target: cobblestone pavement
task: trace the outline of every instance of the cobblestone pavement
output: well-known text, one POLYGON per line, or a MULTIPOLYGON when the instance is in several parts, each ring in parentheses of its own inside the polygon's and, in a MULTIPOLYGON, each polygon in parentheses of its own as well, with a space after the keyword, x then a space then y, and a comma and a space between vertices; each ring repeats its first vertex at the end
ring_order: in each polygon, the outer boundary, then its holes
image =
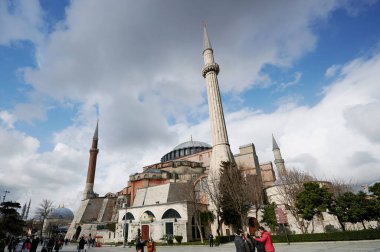
MULTIPOLYGON (((373 240, 369 241, 358 241, 336 242, 324 242, 302 243, 296 243, 288 245, 286 244, 275 244, 276 252, 320 252, 324 251, 353 252, 359 251, 364 252, 369 252, 380 251, 380 240, 373 240)), ((167 246, 157 247, 157 252, 202 252, 211 251, 215 250, 215 252, 235 252, 235 247, 233 243, 229 243, 220 246, 211 248, 207 246, 175 246, 171 247, 167 246)), ((98 248, 90 248, 85 252, 135 252, 135 248, 123 248, 123 246, 116 247, 105 246, 98 248)), ((76 252, 76 246, 72 245, 68 245, 63 248, 60 252, 76 252)), ((39 252, 40 250, 40 246, 37 250, 39 252)), ((144 250, 146 252, 146 246, 144 250)))

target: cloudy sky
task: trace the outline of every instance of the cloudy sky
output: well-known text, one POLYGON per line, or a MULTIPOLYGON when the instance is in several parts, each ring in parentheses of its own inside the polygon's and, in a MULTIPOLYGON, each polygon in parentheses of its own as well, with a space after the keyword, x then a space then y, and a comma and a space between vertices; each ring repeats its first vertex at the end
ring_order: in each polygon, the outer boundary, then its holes
POLYGON ((130 174, 140 171, 143 166, 159 162, 160 158, 178 144, 191 139, 211 143, 205 82, 201 75, 203 32, 202 23, 206 22, 215 57, 221 68, 219 79, 231 147, 236 154, 240 145, 255 143, 260 162, 273 161, 271 146, 271 133, 275 135, 287 165, 309 172, 322 179, 339 179, 358 184, 369 183, 380 179, 380 3, 376 1, 313 0, 307 1, 176 1, 172 0, 150 1, 100 1, 0 0, 0 197, 9 189, 8 199, 23 203, 32 198, 32 211, 43 198, 53 200, 56 206, 63 203, 75 211, 84 187, 92 136, 99 118, 99 151, 94 190, 100 194, 119 191, 126 185, 130 174))

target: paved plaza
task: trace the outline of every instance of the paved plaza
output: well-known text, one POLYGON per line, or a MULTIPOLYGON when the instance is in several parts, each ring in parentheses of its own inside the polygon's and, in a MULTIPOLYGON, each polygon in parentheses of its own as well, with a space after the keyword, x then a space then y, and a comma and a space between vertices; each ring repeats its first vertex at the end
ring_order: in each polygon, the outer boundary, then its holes
MULTIPOLYGON (((276 252, 300 252, 341 251, 349 252, 352 251, 380 251, 380 240, 372 240, 368 241, 361 241, 329 242, 296 243, 288 245, 286 244, 275 244, 276 252)), ((211 248, 207 246, 173 246, 171 247, 167 246, 157 247, 157 252, 175 252, 179 251, 184 252, 202 252, 211 251, 215 250, 215 252, 235 252, 235 247, 233 243, 229 243, 220 246, 211 248)), ((129 248, 104 246, 99 248, 93 248, 87 249, 87 252, 132 252, 136 252, 134 247, 129 248)), ((63 248, 62 252, 76 252, 76 246, 72 245, 68 245, 63 248)), ((146 251, 146 246, 143 250, 146 251)))

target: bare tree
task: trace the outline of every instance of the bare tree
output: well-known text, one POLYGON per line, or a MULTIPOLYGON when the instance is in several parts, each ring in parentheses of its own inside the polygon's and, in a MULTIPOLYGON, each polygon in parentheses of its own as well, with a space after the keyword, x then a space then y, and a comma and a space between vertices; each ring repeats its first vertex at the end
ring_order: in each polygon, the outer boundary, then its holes
POLYGON ((221 232, 221 197, 219 185, 219 177, 217 174, 213 173, 209 173, 207 177, 207 180, 201 180, 200 185, 201 191, 205 192, 208 198, 209 203, 210 207, 209 210, 213 212, 215 215, 217 223, 217 226, 216 231, 218 236, 222 235, 221 232))
POLYGON ((295 169, 288 169, 284 171, 284 175, 279 178, 279 184, 277 187, 277 192, 279 195, 278 199, 280 204, 284 205, 285 207, 296 220, 296 226, 300 229, 302 233, 307 233, 311 222, 304 219, 298 214, 298 210, 296 207, 296 196, 305 189, 304 188, 303 183, 308 182, 315 181, 316 179, 310 175, 305 172, 300 171, 295 169))
POLYGON ((350 183, 348 183, 340 179, 333 179, 329 182, 331 183, 330 186, 331 192, 333 193, 334 197, 338 197, 338 196, 342 195, 347 192, 353 192, 353 185, 350 183))
POLYGON ((258 214, 264 202, 264 193, 263 189, 262 180, 260 176, 258 175, 253 175, 247 174, 245 178, 246 180, 246 190, 244 190, 247 194, 247 199, 249 203, 255 207, 255 216, 257 220, 258 218, 258 214))
MULTIPOLYGON (((47 199, 43 199, 41 203, 39 205, 36 211, 36 216, 42 219, 42 226, 43 228, 45 220, 49 214, 52 210, 53 201, 47 199)), ((42 228, 41 229, 41 238, 42 236, 42 228)))
POLYGON ((204 241, 202 230, 201 213, 200 201, 202 200, 200 199, 199 182, 201 180, 197 180, 192 183, 189 183, 189 185, 187 188, 188 192, 187 193, 190 197, 189 201, 192 203, 193 207, 193 213, 194 221, 200 235, 201 242, 203 245, 204 241))
POLYGON ((221 202, 222 216, 226 224, 234 226, 236 228, 245 228, 246 224, 247 214, 249 207, 249 203, 246 190, 246 182, 240 171, 237 167, 235 163, 226 162, 222 162, 222 166, 221 173, 220 177, 219 190, 221 197, 221 202))

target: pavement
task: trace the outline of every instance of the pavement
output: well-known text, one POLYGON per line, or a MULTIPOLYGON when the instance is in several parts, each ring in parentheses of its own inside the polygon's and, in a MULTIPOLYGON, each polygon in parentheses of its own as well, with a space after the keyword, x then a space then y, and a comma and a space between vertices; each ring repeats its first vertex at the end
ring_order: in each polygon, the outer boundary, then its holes
MULTIPOLYGON (((380 240, 368 240, 364 241, 348 241, 326 242, 295 243, 289 245, 280 243, 274 244, 276 252, 320 252, 324 251, 345 252, 354 252, 358 251, 365 252, 373 252, 377 251, 380 252, 380 240)), ((208 245, 180 246, 158 246, 156 252, 175 252, 179 251, 184 252, 203 252, 216 250, 214 252, 236 252, 235 247, 233 243, 229 243, 214 247, 209 247, 208 245)), ((123 248, 123 246, 114 247, 108 246, 98 247, 89 248, 86 252, 136 252, 135 247, 128 248, 130 247, 123 248)), ((77 252, 76 245, 68 245, 63 247, 63 249, 59 252, 77 252)), ((36 251, 40 252, 40 246, 36 251)), ((143 250, 146 251, 146 246, 143 250)))

